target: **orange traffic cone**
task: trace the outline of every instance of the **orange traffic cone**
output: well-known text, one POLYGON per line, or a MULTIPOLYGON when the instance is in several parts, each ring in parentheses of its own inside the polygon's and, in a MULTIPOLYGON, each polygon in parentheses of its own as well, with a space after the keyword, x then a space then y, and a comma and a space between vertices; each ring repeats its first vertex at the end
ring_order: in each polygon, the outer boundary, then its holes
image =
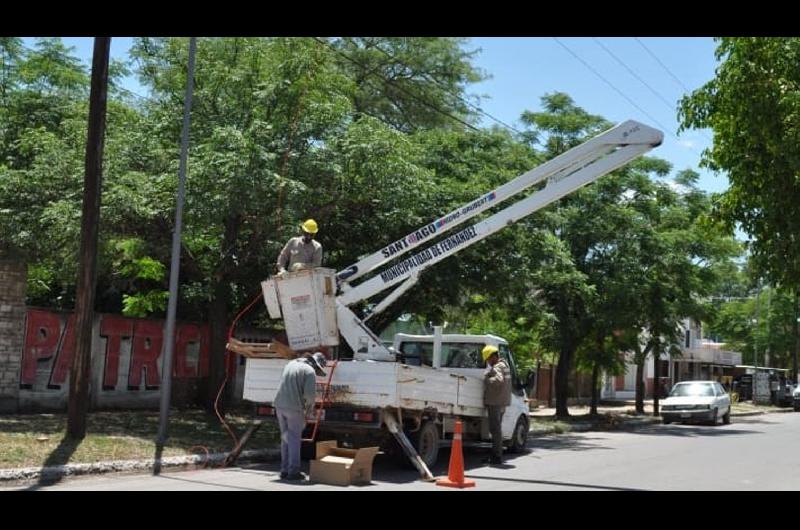
POLYGON ((476 483, 473 480, 465 479, 464 474, 464 464, 462 446, 462 424, 461 420, 456 420, 455 428, 451 450, 451 455, 449 464, 448 477, 436 480, 436 485, 442 486, 459 488, 474 487, 476 483))

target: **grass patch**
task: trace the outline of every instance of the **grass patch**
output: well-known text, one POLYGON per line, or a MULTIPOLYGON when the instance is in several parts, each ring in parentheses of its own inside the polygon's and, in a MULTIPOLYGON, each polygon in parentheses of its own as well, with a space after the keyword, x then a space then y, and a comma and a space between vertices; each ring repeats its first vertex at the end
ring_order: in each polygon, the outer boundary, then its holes
MULTIPOLYGON (((88 414, 87 436, 78 443, 65 438, 67 415, 63 413, 0 416, 0 468, 34 467, 60 465, 68 463, 90 463, 113 460, 146 459, 155 457, 155 439, 158 431, 159 415, 158 411, 115 411, 111 412, 92 412, 88 414)), ((170 410, 168 437, 162 456, 177 456, 191 454, 205 454, 204 446, 211 453, 229 451, 233 446, 233 440, 214 414, 209 414, 202 410, 170 410)), ((277 424, 265 423, 247 444, 246 449, 258 449, 275 446, 278 439, 277 424)), ((254 419, 248 413, 229 413, 226 419, 236 435, 241 436, 254 419)))
POLYGON ((558 434, 570 432, 593 430, 597 431, 614 430, 621 428, 628 424, 640 424, 644 422, 656 422, 660 420, 647 414, 636 414, 629 411, 621 412, 607 412, 594 415, 588 413, 584 414, 574 414, 568 418, 558 418, 554 416, 536 416, 532 422, 532 431, 536 434, 558 434))
POLYGON ((779 407, 772 405, 753 405, 752 402, 739 402, 732 404, 731 408, 733 413, 756 412, 772 412, 786 409, 786 407, 779 407))
POLYGON ((561 434, 573 431, 572 427, 568 422, 557 420, 553 417, 536 417, 531 423, 531 432, 535 435, 561 434))

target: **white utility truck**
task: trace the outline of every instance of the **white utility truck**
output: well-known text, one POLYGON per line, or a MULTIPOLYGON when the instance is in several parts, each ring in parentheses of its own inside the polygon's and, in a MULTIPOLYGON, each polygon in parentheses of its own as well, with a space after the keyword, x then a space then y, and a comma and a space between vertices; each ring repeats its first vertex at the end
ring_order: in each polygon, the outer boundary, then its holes
MULTIPOLYGON (((489 439, 486 410, 483 404, 483 361, 476 354, 486 343, 496 345, 514 368, 514 361, 506 341, 495 336, 441 335, 441 328, 432 336, 397 335, 393 348, 387 347, 348 306, 371 299, 391 286, 401 284, 373 308, 370 317, 380 312, 416 283, 420 272, 640 156, 663 142, 662 132, 634 121, 627 121, 612 128, 437 219, 339 272, 325 268, 286 273, 262 282, 263 295, 271 319, 283 318, 291 351, 304 351, 337 346, 341 335, 354 353, 352 359, 328 362, 326 377, 318 377, 319 408, 315 416, 318 432, 327 436, 380 443, 387 450, 401 449, 425 479, 433 478, 428 467, 435 462, 439 447, 450 443, 456 418, 463 421, 465 445, 470 441, 487 443, 489 439), (455 233, 447 233, 465 221, 538 184, 540 188, 519 201, 455 233), (428 242, 433 243, 403 259, 396 259, 428 242), (351 283, 367 274, 369 278, 355 286, 351 283), (382 270, 376 269, 393 260, 398 261, 382 270)), ((243 398, 258 404, 257 410, 269 415, 286 358, 246 357, 243 398)), ((528 416, 521 385, 516 382, 513 401, 503 417, 503 435, 512 449, 523 447, 528 433, 528 416)))

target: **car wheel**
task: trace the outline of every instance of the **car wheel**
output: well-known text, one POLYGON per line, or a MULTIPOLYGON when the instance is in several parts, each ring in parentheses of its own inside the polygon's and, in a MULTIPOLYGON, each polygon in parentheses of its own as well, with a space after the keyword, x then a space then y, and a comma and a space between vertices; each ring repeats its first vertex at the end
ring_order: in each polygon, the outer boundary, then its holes
POLYGON ((723 424, 727 425, 730 424, 730 419, 731 411, 730 406, 727 411, 723 416, 722 418, 723 422, 723 424))
POLYGON ((666 425, 668 425, 672 423, 672 420, 667 418, 668 417, 662 417, 662 423, 666 425))
POLYGON ((710 424, 716 426, 718 423, 718 409, 714 409, 712 417, 710 421, 710 424))
POLYGON ((430 468, 435 465, 438 457, 439 447, 439 431, 435 422, 430 421, 426 421, 419 430, 410 436, 410 440, 412 444, 417 451, 423 462, 430 468))
POLYGON ((512 436, 511 442, 509 446, 509 453, 519 453, 523 451, 526 446, 529 433, 529 421, 525 416, 521 415, 516 424, 512 436))

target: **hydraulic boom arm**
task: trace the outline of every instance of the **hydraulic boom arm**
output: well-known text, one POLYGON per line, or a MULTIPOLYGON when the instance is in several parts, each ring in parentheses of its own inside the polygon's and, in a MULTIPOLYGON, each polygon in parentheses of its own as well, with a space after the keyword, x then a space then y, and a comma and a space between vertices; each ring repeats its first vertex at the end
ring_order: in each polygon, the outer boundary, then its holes
MULTIPOLYGON (((425 227, 338 273, 339 278, 353 279, 404 253, 436 235, 443 233, 495 204, 528 188, 545 179, 549 179, 545 188, 479 222, 451 235, 395 264, 357 286, 344 289, 337 302, 346 306, 369 298, 394 285, 410 278, 410 283, 415 282, 419 272, 450 256, 589 183, 618 168, 660 144, 664 133, 634 121, 626 121, 505 184, 495 190, 436 220, 425 227)), ((410 287, 403 285, 398 290, 410 287)))

